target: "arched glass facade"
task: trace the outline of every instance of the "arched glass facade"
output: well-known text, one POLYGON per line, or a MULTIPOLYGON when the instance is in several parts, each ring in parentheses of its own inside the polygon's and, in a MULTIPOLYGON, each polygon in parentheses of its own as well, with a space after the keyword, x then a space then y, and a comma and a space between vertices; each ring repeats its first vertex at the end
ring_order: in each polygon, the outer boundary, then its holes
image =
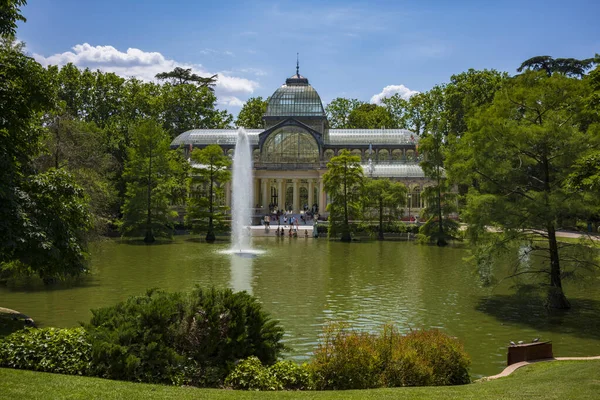
POLYGON ((319 149, 318 144, 312 135, 301 128, 292 126, 282 128, 270 134, 266 140, 262 148, 262 161, 272 163, 314 163, 319 162, 319 149))

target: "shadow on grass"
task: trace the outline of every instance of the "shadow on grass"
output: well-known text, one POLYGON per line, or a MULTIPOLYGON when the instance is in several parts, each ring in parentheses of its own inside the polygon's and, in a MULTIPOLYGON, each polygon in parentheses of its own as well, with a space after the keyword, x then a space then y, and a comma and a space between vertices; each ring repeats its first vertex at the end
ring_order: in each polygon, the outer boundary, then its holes
POLYGON ((532 328, 536 330, 567 334, 585 338, 600 339, 600 301, 591 299, 569 299, 571 306, 571 310, 547 310, 543 304, 543 299, 538 296, 516 295, 494 295, 482 298, 476 306, 477 310, 494 317, 499 321, 532 328))

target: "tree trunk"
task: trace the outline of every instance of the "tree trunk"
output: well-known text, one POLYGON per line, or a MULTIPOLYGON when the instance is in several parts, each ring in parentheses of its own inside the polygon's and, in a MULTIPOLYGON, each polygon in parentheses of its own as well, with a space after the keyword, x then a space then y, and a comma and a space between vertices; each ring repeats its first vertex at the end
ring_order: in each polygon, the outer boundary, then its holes
POLYGON ((380 196, 379 201, 379 233, 378 240, 384 240, 383 223, 383 200, 380 196))
POLYGON ((148 173, 147 194, 147 212, 146 231, 145 235, 144 242, 148 244, 155 242, 155 238, 152 231, 151 203, 151 184, 152 162, 152 154, 150 153, 148 173))
POLYGON ((563 292, 561 278, 561 274, 558 250, 554 224, 549 222, 548 227, 548 237, 551 267, 550 272, 550 285, 547 297, 547 307, 554 309, 570 309, 570 304, 563 292))
POLYGON ((349 225, 348 208, 347 185, 347 167, 345 163, 344 168, 344 181, 343 185, 344 195, 344 220, 343 224, 342 229, 341 241, 346 242, 351 242, 351 237, 349 225))
POLYGON ((214 231, 213 218, 213 212, 214 208, 213 203, 213 184, 214 180, 213 171, 211 166, 210 184, 209 193, 209 220, 208 231, 206 236, 205 241, 209 243, 214 243, 216 239, 214 231))
POLYGON ((441 172, 438 167, 437 191, 438 225, 439 229, 437 243, 438 246, 446 246, 447 242, 445 238, 443 223, 442 207, 441 182, 440 178, 441 176, 441 172))

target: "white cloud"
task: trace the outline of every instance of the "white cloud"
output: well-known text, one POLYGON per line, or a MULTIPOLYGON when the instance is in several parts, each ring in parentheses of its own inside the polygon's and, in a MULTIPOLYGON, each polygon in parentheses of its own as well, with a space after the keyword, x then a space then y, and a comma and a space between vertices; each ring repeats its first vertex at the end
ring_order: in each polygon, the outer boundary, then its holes
POLYGON ((403 99, 408 100, 412 96, 420 92, 412 90, 401 84, 402 85, 389 85, 383 88, 382 92, 379 93, 372 96, 370 102, 374 104, 381 104, 382 99, 393 96, 394 94, 398 93, 403 99))
POLYGON ((218 104, 231 107, 241 107, 243 106, 245 102, 234 96, 220 96, 218 102, 218 104))
POLYGON ((249 79, 238 77, 222 72, 209 72, 199 64, 182 63, 164 57, 160 52, 148 52, 134 48, 129 48, 125 53, 112 46, 95 46, 86 43, 76 45, 69 51, 52 55, 47 57, 39 54, 33 54, 34 58, 44 66, 53 65, 64 65, 70 62, 81 68, 88 67, 93 70, 98 69, 105 72, 112 72, 125 78, 136 77, 145 81, 155 81, 155 75, 161 72, 171 71, 176 67, 191 68, 194 73, 203 76, 211 76, 217 73, 218 79, 215 89, 220 104, 228 104, 234 106, 240 106, 244 103, 235 96, 246 96, 252 94, 259 86, 258 82, 249 79))

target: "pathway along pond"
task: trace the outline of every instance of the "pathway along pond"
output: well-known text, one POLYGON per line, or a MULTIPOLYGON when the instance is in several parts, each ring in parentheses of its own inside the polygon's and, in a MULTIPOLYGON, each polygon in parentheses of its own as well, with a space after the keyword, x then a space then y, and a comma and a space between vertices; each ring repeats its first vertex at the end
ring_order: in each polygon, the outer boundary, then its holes
POLYGON ((273 318, 280 320, 286 332, 285 340, 294 351, 288 356, 300 362, 309 358, 324 324, 332 320, 343 320, 360 329, 372 330, 390 321, 405 332, 417 328, 438 328, 461 340, 472 359, 472 376, 493 375, 502 370, 506 362, 506 347, 510 340, 529 341, 536 337, 553 341, 555 356, 584 356, 600 354, 600 295, 597 282, 594 286, 566 285, 566 292, 574 308, 569 312, 549 315, 538 301, 517 297, 507 283, 496 287, 482 287, 472 267, 462 259, 469 254, 465 249, 453 247, 440 248, 405 242, 385 242, 343 243, 301 238, 254 238, 254 248, 267 250, 265 254, 253 259, 226 256, 218 252, 228 247, 227 243, 209 245, 190 237, 177 237, 172 243, 149 246, 117 240, 98 243, 93 246, 92 274, 80 285, 46 287, 0 287, 0 306, 11 308, 31 316, 41 326, 71 327, 90 318, 90 309, 111 305, 130 296, 144 293, 147 288, 157 287, 172 291, 188 290, 197 284, 245 290, 258 297, 273 318))

